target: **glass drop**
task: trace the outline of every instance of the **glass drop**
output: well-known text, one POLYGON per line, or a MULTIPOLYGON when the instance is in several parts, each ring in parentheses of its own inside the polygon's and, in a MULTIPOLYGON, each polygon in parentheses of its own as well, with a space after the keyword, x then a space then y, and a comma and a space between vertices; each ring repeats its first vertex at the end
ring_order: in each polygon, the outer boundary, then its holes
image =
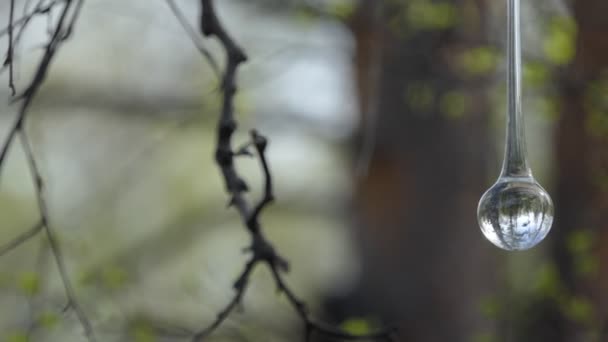
POLYGON ((533 247, 543 240, 549 232, 553 221, 554 213, 552 200, 545 190, 532 178, 500 178, 491 188, 486 191, 480 200, 477 213, 479 225, 485 237, 495 245, 506 250, 525 250, 533 247))

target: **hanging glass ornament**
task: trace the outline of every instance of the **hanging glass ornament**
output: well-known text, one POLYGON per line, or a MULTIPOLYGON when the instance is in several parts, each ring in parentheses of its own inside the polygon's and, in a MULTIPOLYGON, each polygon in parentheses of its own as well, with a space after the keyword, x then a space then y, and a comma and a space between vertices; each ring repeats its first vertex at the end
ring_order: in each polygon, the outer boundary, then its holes
POLYGON ((507 114, 506 146, 501 174, 495 184, 483 194, 478 205, 477 216, 480 227, 485 237, 495 245, 506 250, 526 250, 536 245, 546 237, 552 225, 554 214, 553 204, 549 195, 538 183, 533 177, 532 173, 527 161, 521 101, 521 49, 520 26, 520 0, 508 0, 507 57, 507 95, 508 101, 507 114))

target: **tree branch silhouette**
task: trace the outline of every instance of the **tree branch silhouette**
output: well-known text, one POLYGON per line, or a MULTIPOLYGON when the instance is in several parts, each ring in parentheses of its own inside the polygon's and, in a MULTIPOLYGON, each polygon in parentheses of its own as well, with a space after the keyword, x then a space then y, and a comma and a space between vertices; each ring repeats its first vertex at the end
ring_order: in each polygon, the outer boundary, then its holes
MULTIPOLYGON (((265 236, 260 218, 263 212, 274 200, 273 178, 267 156, 268 139, 254 129, 250 133, 250 144, 233 150, 232 137, 238 126, 235 118, 234 99, 237 89, 237 71, 241 64, 247 61, 247 55, 225 30, 217 15, 214 0, 201 0, 200 30, 205 37, 215 37, 223 47, 226 57, 225 69, 221 72, 214 58, 200 42, 197 32, 189 26, 184 16, 173 0, 166 0, 173 13, 183 26, 186 32, 217 74, 221 74, 222 105, 217 130, 217 141, 215 160, 221 172, 226 190, 230 197, 229 205, 237 210, 245 227, 250 235, 252 241, 246 250, 252 255, 233 285, 235 293, 231 301, 218 313, 217 318, 206 327, 191 335, 193 342, 201 341, 218 329, 242 301, 248 287, 251 275, 257 265, 262 264, 270 269, 277 291, 285 296, 303 324, 305 341, 311 341, 314 334, 345 340, 373 340, 393 341, 394 329, 385 329, 369 334, 355 335, 314 319, 303 302, 288 285, 283 276, 289 271, 289 264, 276 250, 274 246, 265 236), (254 203, 249 203, 245 196, 249 189, 246 182, 235 168, 235 157, 253 154, 247 149, 253 146, 264 176, 264 195, 254 203)), ((60 47, 74 33, 74 29, 85 0, 55 0, 47 2, 39 0, 29 13, 29 0, 21 18, 14 19, 15 1, 10 0, 9 22, 7 28, 0 30, 0 36, 8 34, 8 49, 3 66, 9 69, 9 87, 13 95, 13 103, 19 103, 17 114, 0 149, 0 173, 5 165, 7 155, 19 136, 34 185, 40 219, 36 224, 0 248, 0 256, 7 254, 43 232, 50 251, 57 266, 67 299, 66 309, 70 309, 75 313, 87 339, 91 342, 96 341, 92 325, 77 297, 68 273, 61 245, 52 226, 46 200, 45 181, 40 171, 26 126, 29 110, 47 76, 51 65, 60 47), (25 30, 33 18, 40 16, 49 17, 56 7, 60 7, 59 16, 55 22, 33 77, 18 96, 13 77, 14 52, 25 30)))
POLYGON ((251 143, 255 149, 263 171, 265 184, 262 198, 252 206, 243 195, 248 191, 247 183, 238 173, 234 165, 235 157, 246 153, 244 148, 233 150, 232 137, 237 129, 233 103, 237 88, 236 79, 239 66, 248 60, 245 52, 229 35, 218 18, 213 0, 201 0, 201 19, 200 26, 202 34, 207 37, 216 37, 224 48, 226 59, 226 65, 223 74, 221 91, 222 95, 222 105, 217 130, 217 142, 215 158, 224 180, 226 190, 230 197, 229 205, 236 208, 244 225, 251 236, 251 244, 246 250, 252 254, 233 286, 235 293, 232 299, 217 316, 211 324, 194 335, 191 341, 196 342, 202 341, 220 327, 242 300, 248 286, 251 273, 258 264, 264 264, 270 269, 278 292, 285 296, 298 315, 304 326, 304 336, 306 341, 311 341, 314 333, 344 340, 373 340, 392 341, 395 329, 386 329, 369 334, 355 335, 313 319, 304 302, 299 299, 283 278, 283 274, 289 271, 289 264, 277 251, 264 234, 260 220, 261 213, 274 199, 272 177, 266 154, 268 143, 266 138, 253 129, 250 133, 251 143))
POLYGON ((197 32, 188 22, 182 11, 178 7, 174 0, 165 0, 174 15, 197 49, 206 59, 215 75, 218 77, 220 76, 220 70, 218 64, 213 56, 207 48, 203 45, 197 32))
POLYGON ((11 91, 11 95, 14 96, 16 93, 14 82, 14 78, 13 55, 14 55, 13 48, 13 27, 15 4, 15 0, 10 0, 9 11, 8 34, 8 49, 6 57, 4 63, 5 66, 8 65, 9 71, 9 87, 11 91))
MULTIPOLYGON (((0 151, 0 170, 4 166, 8 152, 14 144, 15 138, 19 135, 35 188, 36 196, 40 218, 39 222, 32 228, 0 248, 0 256, 18 247, 32 238, 40 232, 44 231, 52 254, 59 271, 67 299, 66 309, 72 309, 76 315, 88 341, 95 341, 95 337, 91 323, 78 300, 69 277, 60 245, 54 231, 51 226, 45 194, 45 184, 36 161, 30 141, 25 128, 27 115, 33 101, 46 78, 51 64, 59 48, 71 35, 75 24, 79 16, 84 0, 64 0, 61 11, 32 80, 22 93, 14 99, 14 102, 21 102, 16 118, 0 151)), ((34 11, 22 18, 19 22, 23 29, 36 14, 48 14, 53 8, 62 2, 56 1, 48 4, 43 11, 42 2, 39 2, 34 11)), ((12 52, 15 46, 15 41, 19 36, 13 37, 14 22, 11 17, 8 29, 10 40, 8 58, 9 69, 12 70, 12 52)), ((13 89, 12 78, 8 85, 13 89)))

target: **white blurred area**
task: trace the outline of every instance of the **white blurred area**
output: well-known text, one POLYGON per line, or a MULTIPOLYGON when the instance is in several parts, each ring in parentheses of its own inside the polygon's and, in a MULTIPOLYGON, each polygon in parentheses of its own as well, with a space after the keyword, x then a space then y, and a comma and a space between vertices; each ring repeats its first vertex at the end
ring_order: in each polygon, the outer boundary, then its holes
MULTIPOLYGON (((218 80, 163 1, 87 0, 74 35, 61 49, 53 63, 49 77, 28 116, 27 126, 47 187, 52 228, 59 234, 70 273, 83 305, 103 341, 130 341, 123 328, 138 320, 197 329, 210 322, 232 295, 231 286, 248 257, 240 252, 249 241, 235 211, 227 209, 222 179, 213 161, 215 126, 219 108, 218 80)), ((266 211, 262 221, 272 241, 293 266, 288 279, 293 288, 317 310, 321 295, 348 287, 357 274, 357 262, 347 224, 350 172, 344 144, 359 123, 351 71, 352 40, 346 27, 328 18, 302 18, 289 11, 271 11, 257 7, 253 1, 216 1, 222 21, 249 54, 250 60, 240 71, 237 107, 241 133, 235 139, 235 145, 245 142, 249 129, 256 128, 271 139, 268 154, 275 180, 277 202, 266 211)), ((34 317, 54 316, 57 323, 35 329, 32 341, 83 341, 74 313, 60 311, 66 300, 52 258, 38 238, 0 259, 0 341, 20 333, 34 317), (24 279, 39 279, 39 289, 30 293, 24 289, 24 279)), ((286 302, 277 296, 268 272, 260 267, 245 297, 243 313, 236 313, 211 341, 292 341, 300 332, 299 322, 286 302)), ((34 192, 20 145, 16 143, 2 171, 0 190, 0 246, 29 227, 37 220, 34 192)), ((23 89, 29 81, 47 36, 47 21, 41 18, 32 23, 16 56, 17 89, 23 89)), ((9 104, 8 72, 0 75, 0 130, 2 141, 19 107, 9 104)), ((256 159, 242 159, 237 166, 249 181, 254 199, 259 197, 262 179, 256 159)), ((176 1, 194 24, 199 10, 195 1, 176 1)), ((219 61, 224 61, 221 49, 215 41, 204 40, 219 61)), ((6 15, 0 15, 1 27, 6 26, 6 15)), ((8 4, 1 4, 0 13, 6 13, 8 4)))

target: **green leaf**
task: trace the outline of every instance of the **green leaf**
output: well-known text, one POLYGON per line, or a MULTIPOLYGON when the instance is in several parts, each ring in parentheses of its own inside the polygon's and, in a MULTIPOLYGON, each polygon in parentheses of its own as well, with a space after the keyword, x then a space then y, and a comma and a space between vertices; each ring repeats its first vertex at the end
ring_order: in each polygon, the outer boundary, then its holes
POLYGON ((128 279, 128 274, 126 270, 118 266, 111 265, 104 268, 101 274, 102 283, 109 289, 119 289, 123 287, 126 283, 128 279))
POLYGON ((445 114, 449 118, 455 119, 464 117, 467 112, 469 100, 467 96, 464 92, 458 90, 454 90, 446 93, 441 97, 440 104, 441 112, 445 114))
POLYGON ((543 46, 544 53, 548 60, 554 64, 561 65, 569 63, 574 57, 576 50, 577 26, 573 19, 568 17, 555 17, 550 22, 547 35, 544 41, 543 46))
POLYGON ((458 17, 456 8, 453 3, 445 2, 437 2, 425 0, 416 0, 414 1, 410 1, 409 4, 407 16, 409 25, 415 29, 424 30, 434 30, 445 29, 455 26, 458 17))
POLYGON ((553 298, 558 298, 562 295, 563 291, 562 285, 560 279, 559 273, 557 267, 552 263, 544 263, 540 268, 538 272, 536 283, 535 287, 541 296, 553 298))
POLYGON ((532 62, 528 62, 523 65, 523 80, 526 84, 531 86, 538 87, 545 85, 549 81, 551 74, 548 67, 541 63, 532 62))
POLYGON ((342 329, 350 334, 359 335, 369 334, 373 330, 373 326, 370 321, 365 319, 359 318, 351 318, 342 323, 342 329))
POLYGON ((594 239, 593 235, 590 231, 586 230, 577 230, 569 234, 566 242, 568 251, 572 254, 578 254, 589 253, 593 247, 593 243, 594 239))
POLYGON ((555 98, 551 96, 539 96, 531 100, 531 108, 533 108, 533 111, 537 113, 543 117, 549 120, 554 120, 558 118, 560 109, 560 102, 555 98))
POLYGON ((341 20, 345 20, 351 17, 355 11, 355 4, 352 2, 338 2, 336 3, 331 3, 329 6, 328 12, 332 15, 341 20))
POLYGON ((499 58, 499 54, 493 47, 481 46, 480 47, 472 48, 464 51, 460 56, 459 63, 464 71, 468 74, 475 76, 483 75, 494 71, 497 65, 499 58))
POLYGON ((488 296, 481 299, 479 304, 479 308, 482 314, 487 317, 491 318, 495 318, 499 316, 501 309, 501 304, 495 296, 488 296))
POLYGON ((33 272, 24 272, 20 274, 18 282, 19 289, 25 294, 29 296, 36 295, 40 290, 40 278, 37 273, 33 272))
POLYGON ((420 82, 411 82, 406 89, 406 93, 405 95, 407 103, 412 110, 418 111, 422 112, 430 110, 432 105, 435 100, 435 92, 431 84, 422 81, 420 82))
POLYGON ((131 333, 135 342, 152 342, 156 341, 156 337, 152 328, 148 324, 141 322, 139 322, 132 327, 131 333))
POLYGON ((29 342, 29 339, 26 333, 24 332, 16 332, 12 333, 7 337, 6 342, 29 342))
POLYGON ((582 255, 575 258, 574 263, 577 274, 583 277, 592 277, 598 274, 600 267, 600 263, 598 258, 592 255, 582 255))
POLYGON ((478 333, 472 336, 472 342, 492 342, 497 341, 497 340, 496 336, 492 333, 486 332, 482 332, 484 333, 478 333))
POLYGON ((593 308, 590 302, 586 298, 574 296, 568 301, 563 309, 564 313, 571 319, 577 322, 582 323, 587 323, 591 321, 593 317, 593 308))
POLYGON ((48 311, 40 314, 38 320, 41 326, 47 329, 51 329, 55 327, 59 322, 60 318, 60 316, 53 312, 48 312, 48 311))

